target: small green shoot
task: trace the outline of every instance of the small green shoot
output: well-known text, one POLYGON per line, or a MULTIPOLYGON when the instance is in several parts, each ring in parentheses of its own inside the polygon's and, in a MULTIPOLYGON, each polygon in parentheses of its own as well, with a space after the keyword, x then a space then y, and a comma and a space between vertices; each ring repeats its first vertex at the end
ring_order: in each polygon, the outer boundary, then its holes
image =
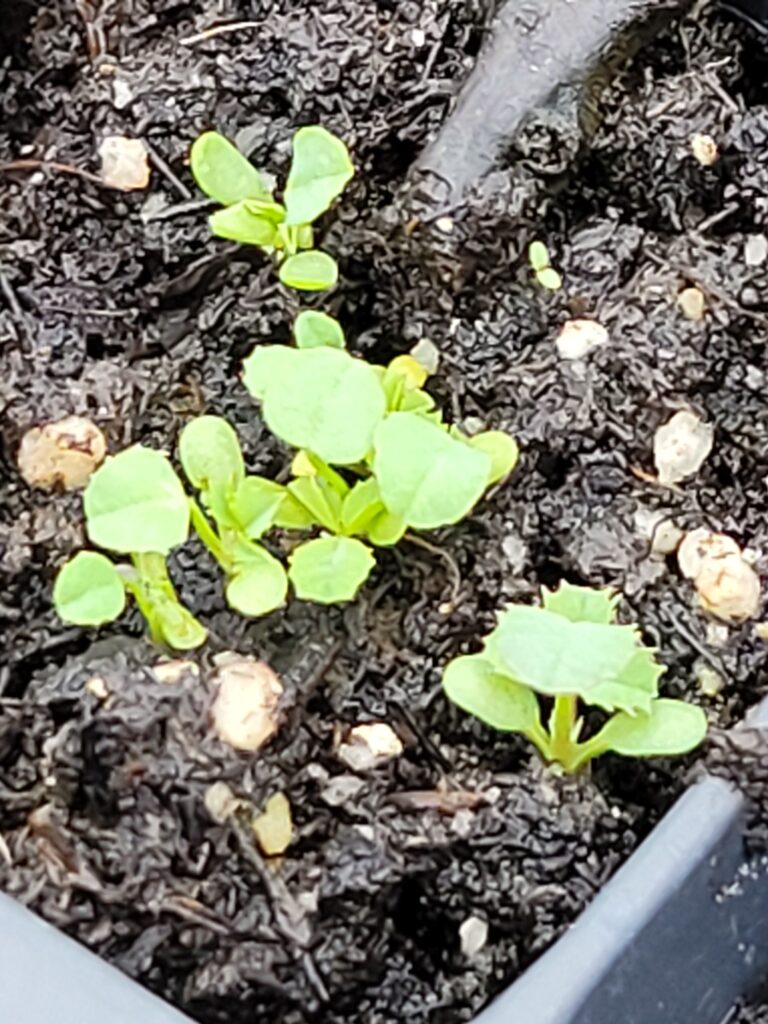
POLYGON ((200 189, 224 207, 208 218, 212 233, 220 237, 259 247, 278 262, 280 281, 297 290, 320 291, 334 287, 338 278, 337 264, 331 256, 315 249, 312 225, 340 195, 355 172, 344 142, 320 126, 309 126, 298 130, 293 137, 293 158, 281 203, 276 201, 266 179, 231 142, 216 132, 204 132, 191 147, 190 158, 192 173, 200 189))
POLYGON ((136 445, 110 458, 92 475, 83 497, 88 537, 94 544, 113 552, 130 556, 130 563, 116 564, 97 552, 81 552, 64 565, 57 576, 53 593, 54 606, 63 620, 77 625, 96 626, 112 621, 121 614, 125 606, 126 592, 132 595, 148 624, 151 637, 156 642, 181 650, 194 648, 204 643, 206 630, 179 601, 168 573, 166 559, 171 550, 187 540, 189 525, 189 504, 181 484, 166 457, 158 451, 136 445))
POLYGON ((395 545, 409 528, 430 529, 456 523, 467 515, 489 486, 507 477, 519 458, 516 443, 500 431, 489 431, 471 438, 445 425, 430 396, 422 388, 428 374, 412 356, 398 356, 386 367, 372 365, 346 351, 343 329, 326 314, 306 312, 298 317, 293 330, 298 348, 276 345, 257 347, 244 364, 244 384, 261 404, 264 420, 272 432, 299 451, 293 463, 294 479, 286 486, 289 497, 278 510, 275 524, 289 528, 322 530, 322 536, 294 549, 287 574, 299 597, 324 603, 352 600, 376 563, 370 548, 395 545))
POLYGON ((547 290, 556 291, 562 289, 562 277, 551 265, 550 257, 547 247, 541 241, 532 241, 529 246, 528 252, 529 262, 539 285, 547 290))
POLYGON ((240 444, 233 428, 223 418, 208 415, 196 418, 186 425, 179 438, 179 456, 187 478, 200 493, 205 513, 193 499, 189 499, 192 524, 198 536, 227 575, 226 595, 229 606, 246 615, 259 616, 283 606, 288 584, 284 566, 265 548, 256 542, 273 524, 286 493, 284 488, 260 476, 246 475, 240 444), (215 529, 206 516, 205 512, 214 520, 215 529))
POLYGON ((543 607, 513 605, 500 614, 497 628, 486 638, 483 653, 455 658, 446 668, 442 683, 447 696, 458 706, 497 730, 522 733, 535 745, 546 761, 559 764, 567 772, 576 772, 594 758, 610 751, 624 756, 643 757, 678 755, 696 748, 706 736, 707 720, 703 710, 686 702, 658 697, 658 681, 664 670, 654 659, 654 650, 643 646, 637 628, 614 623, 618 598, 609 591, 578 587, 563 582, 557 591, 543 591, 543 607), (582 742, 583 720, 579 713, 579 701, 602 709, 611 716, 595 734, 582 742), (538 696, 551 698, 554 706, 545 726, 538 696))

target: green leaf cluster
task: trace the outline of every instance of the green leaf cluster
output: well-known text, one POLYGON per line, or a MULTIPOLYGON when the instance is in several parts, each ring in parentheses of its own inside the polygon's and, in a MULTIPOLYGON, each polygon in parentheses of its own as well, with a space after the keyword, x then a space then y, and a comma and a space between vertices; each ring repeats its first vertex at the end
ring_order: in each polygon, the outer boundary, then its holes
POLYGON ((338 266, 331 256, 314 248, 313 224, 340 195, 355 173, 345 143, 319 125, 300 128, 294 135, 292 161, 281 203, 276 200, 266 179, 234 145, 217 132, 205 132, 193 144, 190 154, 191 171, 200 189, 223 206, 208 219, 212 233, 220 237, 259 247, 278 261, 280 281, 299 290, 320 291, 332 288, 338 280, 338 266))
POLYGON ((372 365, 346 351, 343 331, 336 321, 324 314, 305 312, 298 317, 294 330, 296 346, 272 345, 257 347, 244 364, 244 385, 261 404, 263 417, 271 432, 299 452, 293 464, 294 478, 286 487, 287 497, 275 525, 323 531, 321 536, 297 547, 289 559, 288 577, 299 597, 326 603, 351 600, 375 564, 372 548, 396 544, 408 529, 432 529, 463 520, 490 485, 508 476, 518 459, 516 442, 501 431, 490 431, 471 437, 445 425, 431 397, 422 388, 428 374, 412 356, 398 356, 387 367, 372 365))
POLYGON ((204 643, 206 630, 180 602, 168 574, 166 559, 171 550, 186 541, 189 532, 190 512, 188 499, 181 483, 166 457, 157 451, 137 444, 108 459, 91 477, 83 497, 87 534, 93 544, 115 553, 129 556, 130 562, 117 564, 99 552, 84 551, 77 554, 62 567, 55 581, 53 595, 54 606, 63 620, 77 625, 96 626, 114 620, 124 611, 127 593, 132 596, 147 621, 152 638, 157 642, 181 650, 194 648, 204 643))
POLYGON ((706 716, 699 707, 658 696, 658 682, 664 668, 654 660, 654 650, 643 646, 636 627, 615 624, 617 597, 609 591, 573 586, 565 582, 555 591, 543 591, 542 607, 512 605, 500 614, 497 628, 485 639, 483 653, 456 658, 446 668, 442 684, 450 701, 500 731, 520 732, 533 742, 547 761, 559 763, 567 772, 576 771, 593 758, 609 751, 626 756, 650 757, 685 753, 697 746, 706 735, 706 716), (579 714, 579 702, 602 709, 610 715, 598 733, 581 742, 583 722, 579 714), (552 699, 553 707, 546 727, 543 723, 539 696, 552 699))

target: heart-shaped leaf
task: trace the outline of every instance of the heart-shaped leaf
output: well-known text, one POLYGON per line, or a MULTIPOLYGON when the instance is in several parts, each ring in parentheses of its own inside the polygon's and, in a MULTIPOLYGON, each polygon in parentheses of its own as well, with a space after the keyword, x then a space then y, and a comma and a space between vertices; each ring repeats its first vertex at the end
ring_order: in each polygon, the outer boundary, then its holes
POLYGON ((154 552, 166 554, 187 539, 189 526, 189 503, 181 483, 164 454, 137 444, 108 459, 91 477, 83 497, 88 537, 94 544, 121 553, 135 553, 154 552))
POLYGON ((519 458, 519 447, 512 437, 501 431, 485 431, 469 438, 468 443, 475 449, 486 453, 491 458, 491 466, 488 481, 489 486, 506 478, 516 466, 519 458))
POLYGON ((243 458, 237 434, 226 420, 219 416, 207 415, 195 418, 186 425, 179 436, 179 457, 186 476, 194 487, 202 491, 213 489, 234 489, 244 477, 245 473, 243 458))
POLYGON ((212 233, 218 237, 270 249, 275 246, 278 232, 275 220, 249 201, 245 200, 217 211, 209 217, 209 225, 212 233))
POLYGON ((223 205, 228 206, 246 199, 272 200, 271 193, 259 172, 236 147, 223 136, 216 132, 204 132, 192 145, 190 153, 190 167, 196 182, 203 192, 223 205))
POLYGON ((234 609, 245 615, 255 617, 264 615, 284 605, 288 587, 288 580, 283 565, 267 551, 254 545, 252 552, 248 558, 238 563, 234 574, 229 580, 226 587, 227 603, 234 609))
POLYGON ((703 740, 707 731, 707 716, 700 707, 680 701, 660 698, 652 701, 649 714, 637 714, 633 716, 622 712, 612 717, 588 745, 601 752, 610 751, 626 756, 647 757, 683 754, 697 747, 703 740))
POLYGON ((308 542, 295 549, 289 559, 289 577, 297 596, 301 599, 326 604, 331 604, 351 601, 374 567, 375 559, 366 545, 351 537, 323 537, 308 542))
POLYGON ((115 565, 105 556, 95 552, 80 552, 64 565, 57 575, 53 590, 53 602, 59 616, 66 622, 82 626, 97 626, 114 620, 123 612, 126 601, 125 587, 115 565))
POLYGON ((294 337, 299 348, 313 348, 318 347, 345 348, 345 336, 340 324, 333 318, 322 312, 313 310, 303 310, 297 317, 294 324, 294 337))
POLYGON ((379 426, 374 437, 374 454, 373 467, 386 508, 412 527, 430 529, 460 521, 481 497, 487 486, 491 464, 490 457, 451 437, 447 432, 416 413, 397 413, 390 414, 379 426))
POLYGON ((345 144, 321 126, 309 126, 298 130, 293 137, 293 158, 284 194, 288 225, 301 225, 311 223, 325 211, 343 190, 355 172, 345 144))
POLYGON ((563 580, 555 591, 542 588, 542 602, 545 609, 563 616, 573 622, 591 622, 601 624, 609 624, 614 621, 620 596, 609 589, 599 589, 577 586, 563 580))
POLYGON ((448 663, 443 676, 443 687, 449 699, 458 706, 492 727, 501 731, 528 733, 539 723, 539 709, 537 699, 532 691, 495 671, 494 666, 480 655, 461 656, 448 663))
POLYGON ((289 287, 305 291, 324 291, 333 288, 338 280, 338 267, 336 261, 329 255, 319 250, 313 249, 287 257, 280 265, 279 274, 281 282, 289 287))

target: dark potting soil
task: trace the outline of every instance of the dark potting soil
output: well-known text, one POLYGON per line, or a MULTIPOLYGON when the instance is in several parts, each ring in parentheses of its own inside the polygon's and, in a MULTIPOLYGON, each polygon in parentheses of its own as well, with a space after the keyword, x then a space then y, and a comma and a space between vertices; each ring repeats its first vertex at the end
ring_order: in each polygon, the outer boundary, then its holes
POLYGON ((283 1022, 466 1021, 564 930, 686 786, 697 758, 635 763, 605 757, 590 777, 563 780, 542 769, 522 740, 497 736, 448 706, 439 692, 440 670, 449 657, 475 647, 505 601, 528 600, 560 578, 621 588, 624 618, 638 621, 668 667, 664 692, 699 701, 711 714, 717 770, 754 777, 756 797, 764 791, 759 767, 716 737, 767 691, 764 647, 751 625, 713 632, 672 560, 656 561, 637 527, 637 513, 661 511, 685 529, 703 525, 731 532, 768 569, 768 416, 765 411, 768 261, 747 262, 745 244, 766 229, 768 185, 768 61, 747 34, 707 12, 685 19, 648 47, 603 98, 604 122, 569 178, 555 165, 547 123, 534 127, 496 186, 450 221, 411 228, 399 197, 407 169, 439 124, 478 50, 493 5, 460 0, 263 2, 123 0, 98 15, 95 4, 47 4, 17 3, 0 51, 0 163, 30 156, 93 172, 104 134, 140 135, 155 154, 148 192, 115 195, 72 173, 18 171, 0 176, 0 523, 0 882, 4 889, 205 1024, 244 1024, 278 1015, 283 1022), (326 225, 324 245, 341 259, 341 287, 320 305, 342 319, 353 349, 382 361, 429 336, 443 355, 433 390, 455 421, 473 417, 514 432, 524 451, 520 469, 463 524, 430 537, 438 552, 407 544, 383 556, 372 582, 350 607, 325 609, 294 602, 286 611, 252 623, 226 610, 217 572, 193 542, 176 555, 172 568, 185 600, 211 629, 199 674, 163 685, 149 673, 160 656, 144 642, 135 612, 96 636, 61 625, 49 605, 54 571, 84 541, 79 496, 30 492, 14 470, 18 441, 29 426, 73 412, 92 416, 106 431, 113 451, 138 440, 171 450, 183 422, 206 409, 236 424, 253 470, 279 474, 287 463, 237 378, 240 361, 256 342, 286 341, 299 298, 285 293, 259 255, 212 240, 184 161, 191 139, 212 125, 235 137, 258 164, 283 173, 294 127, 319 120, 348 140, 360 173, 326 225), (282 729, 259 756, 237 755, 210 735, 211 655, 224 649, 265 658, 285 676, 287 696, 282 729), (650 469, 653 431, 683 404, 697 409, 715 425, 715 448, 695 480, 664 491, 634 473, 650 469), (259 807, 277 789, 288 793, 295 821, 295 840, 280 863, 264 865, 242 824, 215 825, 204 808, 204 793, 218 780, 259 807), (389 721, 406 743, 402 758, 353 777, 333 752, 338 730, 367 719, 389 721), (577 364, 559 359, 553 342, 560 324, 575 313, 594 316, 609 329, 610 343, 577 364), (403 809, 401 793, 435 788, 441 780, 478 794, 478 804, 451 815, 403 809), (554 296, 533 285, 522 252, 532 236, 545 239, 567 284, 554 296), (709 309, 703 323, 684 320, 675 297, 687 283, 703 288, 709 309), (489 924, 486 946, 469 958, 462 953, 459 927, 473 916, 489 924), (689 153, 694 132, 713 134, 722 152, 713 168, 700 167, 689 153), (518 217, 513 174, 543 187, 518 217), (199 30, 229 19, 253 23, 238 31, 196 40, 199 30), (723 680, 718 696, 700 692, 704 667, 723 680))

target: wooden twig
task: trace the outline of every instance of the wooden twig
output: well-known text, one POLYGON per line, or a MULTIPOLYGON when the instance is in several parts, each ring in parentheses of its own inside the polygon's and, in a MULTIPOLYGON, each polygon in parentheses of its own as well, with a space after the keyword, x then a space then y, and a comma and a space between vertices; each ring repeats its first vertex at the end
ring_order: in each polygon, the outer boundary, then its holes
POLYGON ((103 187, 108 187, 100 177, 96 175, 69 164, 35 159, 20 159, 0 164, 0 172, 52 170, 62 173, 81 177, 103 187))

